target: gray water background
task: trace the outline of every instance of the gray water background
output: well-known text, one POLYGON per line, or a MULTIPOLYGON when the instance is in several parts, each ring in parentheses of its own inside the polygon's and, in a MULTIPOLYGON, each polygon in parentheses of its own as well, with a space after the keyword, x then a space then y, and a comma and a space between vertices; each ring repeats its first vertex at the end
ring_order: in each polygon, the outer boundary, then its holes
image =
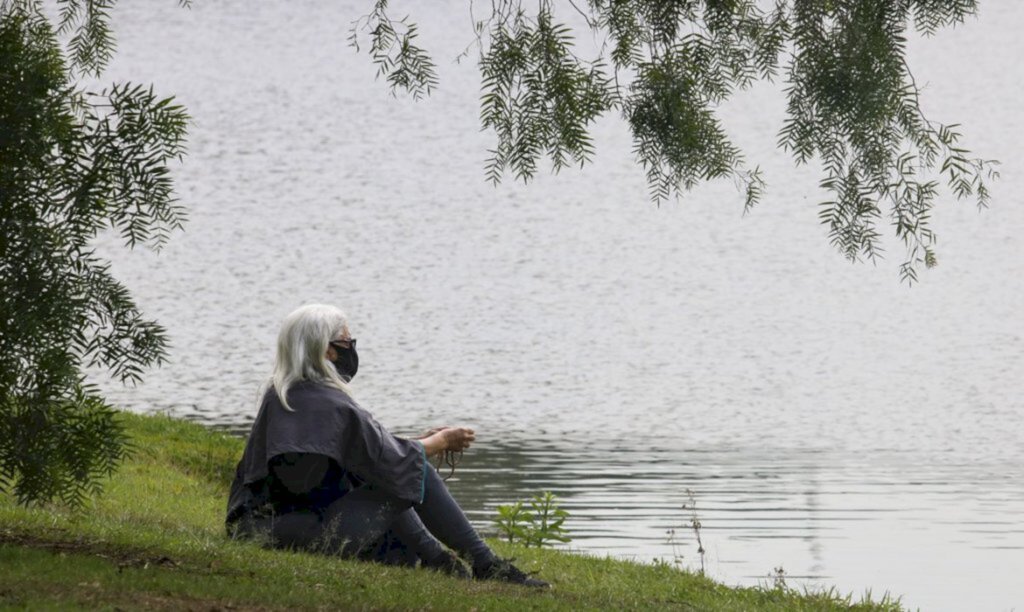
POLYGON ((896 280, 902 247, 889 241, 889 258, 877 266, 849 264, 830 248, 816 214, 818 172, 795 165, 773 146, 785 106, 777 87, 765 84, 739 96, 723 109, 729 131, 770 182, 763 204, 743 218, 741 196, 730 182, 705 185, 678 202, 652 206, 625 127, 613 116, 594 126, 598 155, 591 166, 551 176, 545 169, 532 184, 487 185, 482 167, 493 137, 478 128, 479 77, 473 61, 451 61, 472 41, 468 3, 459 0, 394 8, 414 15, 439 66, 442 87, 424 102, 391 98, 367 57, 346 46, 349 23, 370 8, 370 2, 200 0, 187 11, 171 0, 122 2, 112 14, 119 50, 104 79, 153 83, 158 93, 176 95, 194 117, 188 159, 174 174, 191 222, 160 254, 126 251, 109 235, 99 245, 146 312, 166 326, 174 343, 169 362, 132 390, 104 383, 114 403, 142 412, 161 411, 243 433, 253 418, 256 389, 270 368, 277 325, 292 308, 312 300, 338 304, 347 311, 361 350, 358 399, 396 432, 414 432, 439 423, 475 426, 480 443, 467 453, 452 486, 479 527, 488 528, 495 506, 548 488, 560 495, 571 515, 572 549, 648 561, 657 558, 700 566, 685 504, 689 489, 696 500, 710 576, 731 584, 761 584, 779 566, 794 584, 902 595, 906 604, 932 610, 1003 610, 1024 607, 1023 479, 1024 311, 1020 155, 1024 3, 983 0, 981 17, 933 38, 911 40, 910 57, 930 117, 962 124, 970 149, 1005 162, 988 212, 947 198, 934 213, 941 262, 910 290, 896 280))

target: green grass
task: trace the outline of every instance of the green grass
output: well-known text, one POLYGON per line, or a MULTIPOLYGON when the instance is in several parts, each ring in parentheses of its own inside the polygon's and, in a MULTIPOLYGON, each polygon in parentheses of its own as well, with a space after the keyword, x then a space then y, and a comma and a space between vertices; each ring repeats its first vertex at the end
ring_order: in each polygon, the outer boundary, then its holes
POLYGON ((833 592, 801 593, 789 589, 734 588, 664 565, 647 565, 547 550, 525 549, 494 542, 499 554, 514 556, 524 569, 535 570, 554 587, 541 592, 499 583, 460 581, 423 570, 390 567, 311 554, 264 549, 253 543, 229 541, 222 525, 227 490, 243 441, 186 422, 159 416, 122 415, 136 447, 132 456, 106 485, 105 493, 77 512, 56 506, 26 508, 15 504, 10 496, 0 495, 0 607, 31 609, 412 609, 567 609, 818 610, 845 609, 900 610, 899 602, 854 602, 833 592))

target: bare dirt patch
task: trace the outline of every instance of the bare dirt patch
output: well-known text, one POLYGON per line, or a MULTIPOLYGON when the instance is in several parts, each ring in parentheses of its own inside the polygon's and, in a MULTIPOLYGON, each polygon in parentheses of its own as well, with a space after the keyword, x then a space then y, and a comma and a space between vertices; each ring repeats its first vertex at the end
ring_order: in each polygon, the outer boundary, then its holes
MULTIPOLYGON (((139 591, 127 592, 108 588, 99 581, 87 581, 76 584, 51 584, 47 590, 48 596, 60 601, 72 601, 90 606, 111 607, 116 610, 151 610, 226 611, 259 612, 273 610, 277 608, 194 597, 166 592, 158 593, 139 591)), ((188 571, 205 574, 224 573, 187 564, 164 555, 147 554, 142 551, 122 549, 102 541, 78 537, 72 538, 63 533, 66 539, 48 538, 0 529, 0 546, 12 546, 44 550, 63 556, 75 555, 96 557, 106 560, 117 567, 119 573, 127 569, 156 569, 168 571, 188 571)), ((28 593, 20 593, 16 587, 0 589, 0 602, 17 605, 28 593)), ((37 590, 33 596, 39 595, 37 590)))
POLYGON ((68 539, 49 539, 22 533, 17 533, 6 530, 0 530, 0 544, 5 544, 47 550, 55 553, 74 554, 94 556, 110 560, 120 568, 139 567, 143 568, 158 567, 165 569, 175 569, 182 566, 180 562, 163 555, 149 555, 136 551, 120 549, 102 541, 85 539, 80 537, 68 539))

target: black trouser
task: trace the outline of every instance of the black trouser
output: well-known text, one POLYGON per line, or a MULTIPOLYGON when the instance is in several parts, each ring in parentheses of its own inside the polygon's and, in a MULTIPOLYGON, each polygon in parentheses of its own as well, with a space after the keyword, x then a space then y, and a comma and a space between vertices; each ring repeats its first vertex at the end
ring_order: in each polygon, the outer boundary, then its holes
POLYGON ((428 467, 423 501, 419 504, 399 500, 365 486, 350 491, 321 512, 310 510, 297 510, 269 517, 242 520, 240 527, 242 535, 267 534, 275 547, 296 548, 346 556, 352 556, 394 564, 415 565, 417 560, 432 561, 443 553, 442 542, 476 565, 484 565, 493 560, 494 555, 478 535, 436 471, 428 467))

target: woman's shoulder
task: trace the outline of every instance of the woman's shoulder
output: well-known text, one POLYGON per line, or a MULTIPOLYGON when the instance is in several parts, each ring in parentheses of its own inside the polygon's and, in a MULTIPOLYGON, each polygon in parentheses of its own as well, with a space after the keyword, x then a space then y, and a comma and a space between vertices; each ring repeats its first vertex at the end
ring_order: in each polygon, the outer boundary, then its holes
MULTIPOLYGON (((288 402, 294 411, 303 408, 311 409, 324 408, 358 408, 355 402, 346 392, 326 384, 306 380, 296 382, 289 386, 287 393, 288 402)), ((264 402, 281 403, 277 391, 273 386, 269 386, 264 397, 264 402)))

